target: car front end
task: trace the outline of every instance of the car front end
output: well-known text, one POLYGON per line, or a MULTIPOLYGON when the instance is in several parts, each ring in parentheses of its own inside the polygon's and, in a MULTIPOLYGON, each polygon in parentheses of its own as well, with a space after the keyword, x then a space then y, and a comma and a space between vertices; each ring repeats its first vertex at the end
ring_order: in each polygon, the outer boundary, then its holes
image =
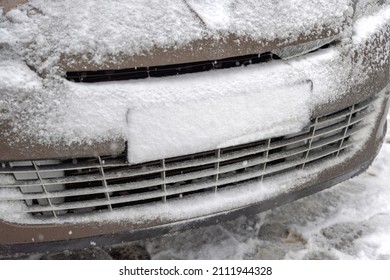
POLYGON ((390 1, 299 1, 282 3, 271 1, 228 1, 222 4, 217 1, 118 1, 117 5, 103 1, 32 1, 3 1, 3 14, 0 25, 0 250, 8 254, 100 246, 150 237, 270 209, 322 190, 355 176, 367 169, 379 151, 385 135, 390 87, 390 1))

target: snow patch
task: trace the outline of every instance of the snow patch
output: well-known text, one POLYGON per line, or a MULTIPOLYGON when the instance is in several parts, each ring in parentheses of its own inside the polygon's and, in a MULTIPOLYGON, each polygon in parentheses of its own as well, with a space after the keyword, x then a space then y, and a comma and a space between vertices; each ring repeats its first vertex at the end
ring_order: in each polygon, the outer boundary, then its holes
POLYGON ((213 33, 232 33, 258 40, 264 39, 269 40, 284 38, 284 39, 294 41, 300 34, 309 35, 312 31, 327 27, 336 30, 341 29, 344 20, 349 11, 350 0, 317 0, 307 1, 303 0, 287 1, 263 0, 264 1, 252 0, 230 0, 226 1, 206 0, 188 0, 189 4, 213 33))
POLYGON ((310 117, 309 103, 311 96, 311 83, 304 83, 283 87, 277 85, 273 88, 267 83, 263 83, 248 73, 250 71, 242 71, 246 81, 234 77, 234 85, 230 86, 228 81, 230 74, 225 77, 219 76, 224 81, 214 80, 214 84, 203 85, 202 80, 192 86, 194 90, 208 92, 210 96, 191 102, 167 103, 163 101, 144 109, 130 109, 128 116, 128 155, 130 163, 135 163, 192 153, 240 144, 279 135, 283 135, 300 131, 307 124, 310 117), (230 93, 223 97, 212 94, 222 87, 230 93))
POLYGON ((390 6, 383 9, 376 13, 372 15, 360 18, 355 22, 353 32, 354 30, 353 40, 355 44, 362 44, 370 37, 374 34, 382 29, 385 24, 390 24, 390 6))

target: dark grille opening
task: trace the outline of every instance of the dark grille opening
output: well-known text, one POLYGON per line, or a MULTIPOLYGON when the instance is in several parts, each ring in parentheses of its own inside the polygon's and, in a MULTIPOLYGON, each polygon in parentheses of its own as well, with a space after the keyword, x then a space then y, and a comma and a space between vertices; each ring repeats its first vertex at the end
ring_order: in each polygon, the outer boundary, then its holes
MULTIPOLYGON (((108 207, 104 205, 95 207, 84 208, 68 209, 66 214, 76 215, 87 214, 93 212, 98 212, 107 211, 108 209, 108 207)), ((57 212, 56 214, 58 215, 57 212)), ((59 213, 61 213, 60 211, 59 213)), ((49 212, 48 214, 50 214, 49 212)))
POLYGON ((31 199, 33 200, 25 201, 25 202, 27 206, 42 205, 49 205, 49 203, 47 199, 39 199, 41 200, 35 199, 31 199))
POLYGON ((240 152, 243 150, 248 150, 252 148, 259 148, 266 147, 267 145, 267 141, 263 141, 257 141, 253 143, 244 144, 231 147, 222 148, 220 151, 222 155, 237 152, 237 151, 240 152))
POLYGON ((161 200, 160 198, 156 198, 154 199, 148 199, 140 201, 132 202, 127 202, 115 204, 112 205, 113 210, 114 209, 126 207, 141 205, 153 203, 160 202, 161 200))
POLYGON ((83 189, 88 188, 95 188, 103 186, 101 181, 85 181, 87 182, 83 182, 73 183, 71 182, 66 184, 66 189, 71 190, 83 189))
POLYGON ((264 158, 265 154, 264 152, 260 152, 262 153, 258 153, 233 159, 224 161, 220 163, 220 167, 226 166, 237 163, 242 163, 242 164, 245 168, 245 163, 246 165, 249 161, 260 158, 264 158))
POLYGON ((124 196, 131 195, 129 196, 133 195, 145 193, 159 191, 161 190, 161 186, 157 185, 159 186, 152 186, 147 188, 143 188, 126 190, 117 191, 110 193, 110 196, 111 198, 124 196))
MULTIPOLYGON (((97 194, 83 195, 66 197, 64 203, 79 202, 82 201, 90 201, 102 199, 106 199, 104 198, 106 197, 104 193, 95 193, 97 194)), ((63 203, 59 203, 59 204, 63 204, 63 203)))
POLYGON ((199 153, 188 155, 175 157, 167 159, 165 159, 165 164, 168 165, 174 166, 175 165, 179 165, 180 163, 184 163, 188 161, 195 160, 197 160, 211 157, 215 157, 215 151, 208 151, 206 152, 199 153))
POLYGON ((212 187, 208 188, 194 191, 187 192, 180 194, 175 195, 167 197, 167 200, 177 199, 181 199, 185 197, 188 197, 196 195, 204 194, 214 192, 214 187, 212 187))
POLYGON ((195 172, 214 168, 214 164, 208 164, 204 165, 201 165, 192 167, 175 169, 173 170, 166 171, 166 175, 167 177, 181 175, 195 172))
POLYGON ((88 175, 99 174, 99 172, 100 172, 98 168, 91 168, 87 169, 81 169, 69 170, 65 171, 65 176, 71 176, 84 175, 88 175))
POLYGON ((91 83, 123 80, 144 79, 150 77, 161 77, 178 75, 201 72, 220 69, 225 69, 235 67, 247 66, 248 65, 268 62, 275 59, 275 60, 280 59, 277 55, 267 52, 267 53, 248 55, 233 57, 218 60, 214 60, 168 65, 162 66, 140 67, 116 70, 108 70, 73 72, 66 72, 66 79, 70 81, 91 83))
POLYGON ((119 178, 107 179, 107 185, 115 185, 120 184, 133 183, 151 180, 155 179, 159 179, 161 178, 161 174, 160 172, 156 172, 156 173, 147 174, 138 176, 125 176, 121 178, 119 178))
POLYGON ((267 162, 267 168, 276 167, 286 163, 287 162, 294 162, 298 159, 300 159, 302 158, 304 153, 301 153, 287 157, 281 158, 283 159, 278 159, 267 162))

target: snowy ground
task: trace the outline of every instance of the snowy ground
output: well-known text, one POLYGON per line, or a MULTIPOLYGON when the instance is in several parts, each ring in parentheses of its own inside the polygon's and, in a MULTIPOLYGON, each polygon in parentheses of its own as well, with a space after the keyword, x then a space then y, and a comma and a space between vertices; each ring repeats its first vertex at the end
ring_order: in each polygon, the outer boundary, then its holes
POLYGON ((390 259, 390 131, 379 155, 367 172, 355 178, 322 192, 267 212, 261 213, 253 217, 242 217, 237 220, 213 226, 153 239, 138 243, 133 243, 110 248, 88 250, 43 256, 45 258, 86 259, 84 258, 146 259, 150 258, 155 259, 390 259))

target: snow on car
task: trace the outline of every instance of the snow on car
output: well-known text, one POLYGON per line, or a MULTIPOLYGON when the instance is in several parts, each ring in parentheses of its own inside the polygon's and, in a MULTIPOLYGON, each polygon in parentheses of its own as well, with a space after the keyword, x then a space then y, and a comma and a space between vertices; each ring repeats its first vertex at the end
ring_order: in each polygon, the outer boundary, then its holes
POLYGON ((383 142, 388 107, 390 51, 390 1, 349 0, 247 1, 233 0, 224 2, 188 0, 140 1, 85 1, 63 0, 55 1, 31 0, 27 1, 0 1, 3 7, 0 25, 0 225, 2 232, 0 250, 11 253, 90 246, 91 242, 100 245, 143 238, 232 218, 247 212, 263 211, 322 190, 363 172, 371 164, 383 142))

